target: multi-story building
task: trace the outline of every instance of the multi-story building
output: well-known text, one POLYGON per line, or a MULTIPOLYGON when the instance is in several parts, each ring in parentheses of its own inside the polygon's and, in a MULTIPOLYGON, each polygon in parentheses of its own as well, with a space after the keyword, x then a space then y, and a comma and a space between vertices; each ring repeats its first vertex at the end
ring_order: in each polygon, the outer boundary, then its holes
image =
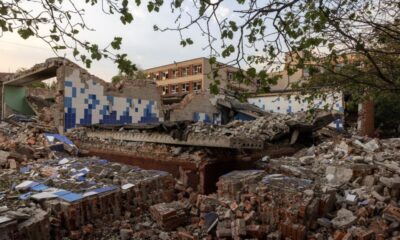
POLYGON ((215 80, 213 73, 215 69, 218 69, 218 79, 220 82, 220 87, 226 89, 233 89, 239 91, 254 91, 256 87, 243 84, 237 84, 234 80, 234 73, 240 69, 222 63, 210 64, 209 59, 203 57, 201 58, 197 58, 156 67, 144 70, 144 71, 148 78, 155 80, 157 84, 162 90, 163 95, 171 95, 189 93, 193 92, 208 91, 211 83, 215 80))
POLYGON ((289 67, 293 66, 298 63, 298 59, 297 55, 288 53, 285 56, 285 63, 283 69, 284 70, 269 73, 269 76, 272 77, 279 75, 279 76, 278 80, 276 84, 271 86, 271 91, 274 92, 290 91, 292 88, 293 84, 299 83, 303 80, 307 79, 309 76, 308 68, 300 69, 296 69, 296 70, 293 74, 289 75, 288 70, 289 67))

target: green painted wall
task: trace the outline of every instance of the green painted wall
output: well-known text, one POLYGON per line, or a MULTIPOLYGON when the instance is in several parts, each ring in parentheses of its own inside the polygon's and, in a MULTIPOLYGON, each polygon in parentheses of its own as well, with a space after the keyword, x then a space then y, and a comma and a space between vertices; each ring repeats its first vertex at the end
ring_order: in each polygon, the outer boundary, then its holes
POLYGON ((27 115, 34 115, 34 112, 28 104, 26 100, 26 90, 24 87, 6 86, 4 88, 4 99, 7 106, 13 110, 19 113, 27 115))

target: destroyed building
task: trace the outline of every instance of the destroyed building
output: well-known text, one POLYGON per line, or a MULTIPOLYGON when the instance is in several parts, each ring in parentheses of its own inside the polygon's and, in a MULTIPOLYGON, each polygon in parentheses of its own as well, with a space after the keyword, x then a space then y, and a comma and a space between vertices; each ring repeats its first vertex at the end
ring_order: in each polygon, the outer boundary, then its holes
POLYGON ((110 84, 90 74, 84 69, 65 59, 59 58, 47 59, 44 63, 35 65, 34 67, 26 71, 6 77, 3 82, 2 88, 4 93, 3 109, 2 114, 4 119, 9 113, 8 109, 28 115, 32 115, 33 111, 27 103, 26 98, 27 95, 25 86, 36 81, 40 81, 55 77, 57 82, 56 89, 55 103, 51 113, 54 118, 54 123, 61 133, 78 125, 107 124, 155 123, 163 120, 163 116, 161 105, 160 95, 155 84, 151 81, 142 80, 130 85, 117 89, 110 84))
MULTIPOLYGON (((153 81, 143 80, 114 86, 90 74, 85 70, 67 60, 58 58, 49 60, 22 73, 3 77, 2 120, 0 127, 0 239, 186 239, 396 239, 400 236, 399 195, 399 155, 400 143, 398 139, 371 139, 338 132, 327 125, 340 117, 340 111, 317 111, 312 115, 298 110, 286 114, 266 111, 256 106, 258 100, 246 104, 226 95, 211 96, 205 92, 191 93, 185 96, 181 102, 164 105, 159 91, 153 81), (56 76, 56 91, 26 89, 27 84, 56 76)), ((292 103, 285 102, 287 108, 292 103)))

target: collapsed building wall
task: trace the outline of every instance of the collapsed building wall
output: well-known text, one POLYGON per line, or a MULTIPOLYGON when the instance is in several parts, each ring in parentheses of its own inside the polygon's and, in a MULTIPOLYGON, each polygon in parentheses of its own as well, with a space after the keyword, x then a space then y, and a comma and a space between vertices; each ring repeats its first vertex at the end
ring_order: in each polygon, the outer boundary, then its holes
POLYGON ((5 86, 4 89, 4 95, 5 109, 6 113, 10 114, 14 112, 23 113, 21 114, 30 115, 34 115, 34 112, 26 100, 27 92, 25 87, 9 86, 5 86))
POLYGON ((288 92, 284 93, 274 93, 252 97, 248 99, 248 102, 255 105, 264 110, 268 112, 284 113, 293 113, 310 110, 311 108, 322 109, 326 106, 332 110, 336 110, 343 113, 344 109, 342 94, 340 93, 336 93, 328 94, 325 99, 317 98, 310 102, 307 100, 311 97, 308 95, 302 95, 296 92, 288 92))
MULTIPOLYGON (((339 111, 340 113, 344 113, 344 103, 342 93, 331 93, 327 94, 326 98, 316 98, 309 102, 310 95, 302 95, 297 92, 283 92, 281 93, 274 93, 255 96, 248 99, 249 103, 257 106, 267 112, 287 114, 292 113, 303 112, 307 111, 311 109, 327 109, 339 111)), ((332 127, 341 128, 343 127, 343 121, 341 118, 337 118, 332 126, 332 127)))
MULTIPOLYGON (((26 86, 35 82, 42 81, 50 78, 57 77, 57 85, 55 95, 55 104, 51 108, 51 114, 54 120, 55 125, 61 133, 78 125, 105 124, 155 123, 163 121, 164 117, 161 100, 160 93, 154 82, 146 80, 135 80, 125 84, 122 88, 117 88, 95 76, 90 74, 85 70, 72 62, 62 58, 50 58, 44 62, 36 65, 29 69, 20 73, 9 76, 4 80, 2 91, 4 93, 2 105, 3 108, 10 106, 13 111, 27 115, 34 115, 35 111, 31 109, 26 99, 27 95, 25 90, 26 86)), ((7 117, 10 113, 2 110, 2 118, 7 117)))
POLYGON ((163 115, 161 109, 161 102, 159 93, 155 83, 145 80, 135 80, 135 83, 127 86, 120 90, 113 88, 106 82, 92 75, 88 74, 86 70, 80 68, 64 66, 58 70, 58 80, 59 88, 63 88, 64 127, 66 131, 79 125, 104 124, 121 124, 144 123, 155 123, 163 121, 163 115))
POLYGON ((187 95, 180 103, 171 106, 170 117, 169 121, 184 121, 186 120, 198 122, 213 123, 217 124, 221 123, 220 114, 219 110, 216 105, 212 103, 212 96, 208 93, 201 92, 203 93, 195 93, 187 95))

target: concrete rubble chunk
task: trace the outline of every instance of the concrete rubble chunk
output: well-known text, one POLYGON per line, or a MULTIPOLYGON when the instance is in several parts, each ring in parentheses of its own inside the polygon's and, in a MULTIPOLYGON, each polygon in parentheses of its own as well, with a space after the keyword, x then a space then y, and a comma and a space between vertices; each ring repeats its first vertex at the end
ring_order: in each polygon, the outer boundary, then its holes
POLYGON ((333 219, 332 220, 332 224, 334 228, 343 229, 345 229, 349 227, 356 221, 357 217, 352 214, 354 213, 344 208, 342 208, 337 212, 337 216, 333 219))
POLYGON ((350 181, 353 176, 353 170, 348 168, 331 166, 328 166, 326 169, 326 179, 330 185, 336 186, 344 184, 350 181))

